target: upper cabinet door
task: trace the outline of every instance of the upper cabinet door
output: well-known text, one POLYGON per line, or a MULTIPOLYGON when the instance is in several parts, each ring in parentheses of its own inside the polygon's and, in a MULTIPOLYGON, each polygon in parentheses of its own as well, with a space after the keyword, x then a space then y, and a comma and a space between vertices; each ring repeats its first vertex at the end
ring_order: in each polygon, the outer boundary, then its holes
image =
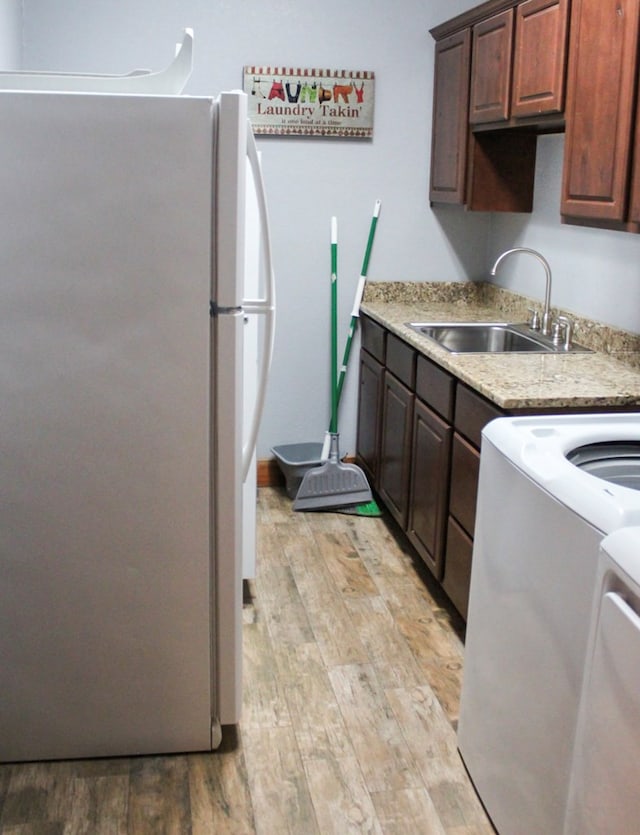
POLYGON ((430 201, 463 204, 465 197, 466 152, 471 40, 469 28, 436 42, 435 47, 435 58, 430 193, 430 201))
POLYGON ((516 26, 511 115, 515 117, 529 117, 549 113, 562 112, 564 105, 564 85, 568 20, 568 0, 527 0, 516 7, 516 26))
POLYGON ((506 121, 509 117, 509 111, 514 14, 513 9, 509 9, 477 24, 473 28, 471 87, 469 122, 473 125, 492 122, 506 121))
MULTIPOLYGON (((630 206, 628 219, 633 223, 640 225, 640 102, 637 106, 633 155, 633 170, 631 184, 630 206)), ((640 231, 640 229, 636 229, 633 231, 640 231)))
POLYGON ((639 0, 574 0, 572 8, 567 90, 566 127, 562 200, 561 212, 568 216, 624 222, 627 209, 628 187, 634 107, 634 95, 637 70, 639 0))

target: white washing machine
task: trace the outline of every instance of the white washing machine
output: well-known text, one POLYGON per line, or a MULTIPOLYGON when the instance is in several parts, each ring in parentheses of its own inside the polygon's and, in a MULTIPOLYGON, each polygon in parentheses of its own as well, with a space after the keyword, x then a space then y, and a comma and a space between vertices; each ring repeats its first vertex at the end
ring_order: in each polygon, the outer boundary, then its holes
POLYGON ((640 792, 638 787, 640 764, 640 527, 618 530, 603 541, 598 566, 590 633, 576 733, 565 835, 634 835, 640 830, 640 792))
POLYGON ((640 474, 640 414, 499 418, 485 428, 483 436, 458 740, 459 749, 479 795, 500 835, 561 835, 564 826, 575 730, 585 660, 599 546, 603 536, 621 527, 640 524, 640 491, 629 487, 640 474))

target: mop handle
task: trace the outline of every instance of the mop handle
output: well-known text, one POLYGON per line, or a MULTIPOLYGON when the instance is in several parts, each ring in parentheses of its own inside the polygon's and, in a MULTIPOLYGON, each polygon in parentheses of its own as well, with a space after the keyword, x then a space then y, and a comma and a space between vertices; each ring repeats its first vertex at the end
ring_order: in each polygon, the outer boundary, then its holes
POLYGON ((338 392, 337 389, 337 330, 337 218, 332 216, 331 221, 331 416, 330 433, 337 433, 338 392))
POLYGON ((381 200, 376 200, 371 221, 367 244, 353 306, 349 328, 340 373, 338 380, 337 399, 338 405, 340 401, 353 339, 358 321, 360 307, 364 291, 369 261, 373 243, 381 205, 381 200))

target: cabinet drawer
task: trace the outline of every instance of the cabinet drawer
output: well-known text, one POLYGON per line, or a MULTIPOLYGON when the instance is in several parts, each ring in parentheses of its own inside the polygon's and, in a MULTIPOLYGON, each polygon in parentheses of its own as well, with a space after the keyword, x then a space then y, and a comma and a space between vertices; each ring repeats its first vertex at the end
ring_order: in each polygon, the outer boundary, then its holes
POLYGON ((454 433, 452 457, 450 501, 449 510, 471 538, 474 533, 480 458, 478 451, 460 436, 454 433))
POLYGON ((479 448, 481 443, 481 432, 485 425, 494 418, 503 416, 504 412, 483 397, 462 384, 457 384, 454 425, 456 429, 477 447, 479 448))
POLYGON ((384 328, 366 316, 360 316, 361 338, 361 347, 365 349, 376 359, 383 364, 385 363, 385 340, 386 332, 384 328))
POLYGON ((449 517, 447 529, 447 542, 443 586, 445 591, 462 617, 466 620, 468 608, 471 573, 473 544, 470 538, 451 516, 449 517))
POLYGON ((432 408, 449 422, 453 421, 455 386, 455 379, 449 374, 434 363, 422 356, 418 356, 417 360, 416 381, 416 394, 421 400, 432 408))
POLYGON ((387 334, 386 357, 386 367, 391 373, 412 391, 415 389, 415 377, 416 355, 415 351, 405 342, 392 334, 387 334))

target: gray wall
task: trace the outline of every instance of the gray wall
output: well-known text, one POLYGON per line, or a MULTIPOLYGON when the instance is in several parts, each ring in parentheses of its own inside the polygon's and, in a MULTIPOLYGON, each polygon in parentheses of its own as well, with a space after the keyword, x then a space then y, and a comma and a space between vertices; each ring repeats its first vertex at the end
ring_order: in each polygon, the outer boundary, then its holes
MULTIPOLYGON (((632 235, 562 226, 559 217, 559 178, 563 139, 555 136, 540 138, 535 205, 532 216, 471 214, 457 207, 430 209, 427 198, 430 137, 433 45, 427 29, 476 4, 471 0, 405 0, 400 5, 376 0, 327 0, 322 4, 299 0, 226 2, 207 0, 65 0, 24 0, 23 67, 33 69, 122 72, 141 66, 159 70, 169 62, 183 26, 193 26, 196 39, 195 70, 186 92, 205 95, 241 85, 244 63, 375 70, 376 76, 376 109, 373 141, 259 138, 272 217, 275 267, 278 285, 278 330, 273 371, 258 455, 267 458, 272 444, 321 439, 329 417, 328 359, 329 253, 329 218, 335 214, 339 221, 340 334, 345 333, 375 199, 382 199, 382 210, 369 270, 371 280, 474 280, 485 276, 495 255, 514 244, 537 247, 549 258, 554 274, 553 301, 574 311, 640 332, 640 238, 632 235)), ((497 281, 535 297, 543 295, 539 264, 521 257, 505 263, 497 281)), ((342 451, 353 452, 355 436, 356 365, 351 366, 341 416, 342 451)))
POLYGON ((21 23, 22 17, 20 0, 0 0, 0 70, 14 70, 20 68, 21 23))

